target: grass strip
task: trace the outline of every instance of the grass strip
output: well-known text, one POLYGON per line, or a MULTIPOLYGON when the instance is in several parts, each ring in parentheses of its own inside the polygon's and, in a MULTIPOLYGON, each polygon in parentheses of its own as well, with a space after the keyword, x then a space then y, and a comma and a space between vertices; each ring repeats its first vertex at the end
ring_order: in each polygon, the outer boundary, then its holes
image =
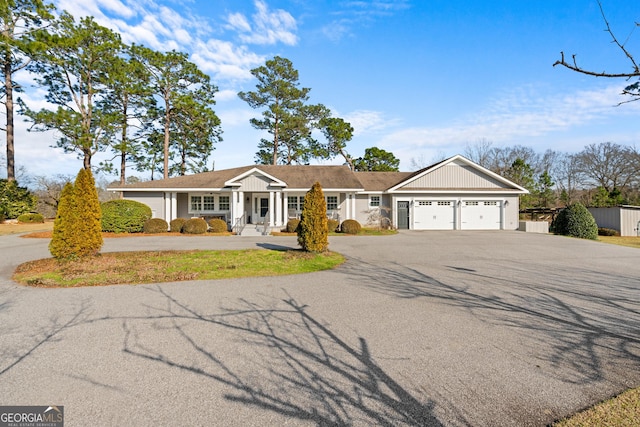
POLYGON ((281 251, 258 249, 232 250, 150 251, 105 253, 79 260, 61 262, 51 258, 27 262, 17 267, 12 279, 25 285, 44 287, 69 287, 153 283, 192 280, 205 280, 298 274, 330 269, 344 262, 344 257, 338 253, 332 252, 317 254, 296 250, 281 251))
POLYGON ((566 419, 554 423, 552 427, 601 427, 605 426, 614 427, 636 427, 640 421, 640 388, 627 390, 627 391, 613 398, 598 404, 586 410, 566 419))

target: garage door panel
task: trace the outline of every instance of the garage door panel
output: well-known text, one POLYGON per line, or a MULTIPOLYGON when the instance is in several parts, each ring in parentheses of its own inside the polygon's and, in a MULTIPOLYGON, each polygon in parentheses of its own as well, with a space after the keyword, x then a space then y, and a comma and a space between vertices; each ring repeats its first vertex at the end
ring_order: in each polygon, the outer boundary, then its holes
POLYGON ((455 201, 416 200, 414 204, 414 229, 421 230, 449 230, 454 229, 455 219, 455 201))
POLYGON ((485 201, 472 201, 468 200, 462 202, 461 215, 461 228, 469 230, 496 230, 501 228, 501 202, 484 200, 485 201))

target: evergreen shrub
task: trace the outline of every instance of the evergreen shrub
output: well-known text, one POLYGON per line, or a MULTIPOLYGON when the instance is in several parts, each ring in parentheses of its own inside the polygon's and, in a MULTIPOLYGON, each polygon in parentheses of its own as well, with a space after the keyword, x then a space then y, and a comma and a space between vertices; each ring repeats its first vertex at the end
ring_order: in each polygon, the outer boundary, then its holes
POLYGON ((168 231, 169 225, 164 219, 160 218, 152 218, 144 222, 143 232, 147 234, 164 233, 168 231))
POLYGON ((227 223, 223 219, 217 218, 213 218, 208 221, 209 231, 209 232, 216 233, 223 233, 228 231, 227 223))
POLYGON ((598 229, 595 219, 585 206, 580 203, 575 203, 560 211, 552 224, 552 231, 556 234, 580 238, 595 240, 597 239, 598 229))
POLYGON ((63 188, 60 197, 53 229, 52 238, 49 244, 49 250, 52 256, 59 260, 70 260, 78 257, 79 247, 80 244, 78 240, 77 235, 74 231, 77 221, 76 217, 78 213, 76 207, 74 189, 73 184, 69 182, 63 188))
POLYGON ((598 235, 603 236, 619 236, 620 234, 617 230, 608 228, 600 227, 602 228, 598 228, 598 235))
POLYGON ((300 223, 297 229, 297 240, 304 251, 317 253, 324 252, 328 249, 328 229, 326 211, 326 203, 322 189, 317 181, 306 194, 304 200, 300 223))
POLYGON ((359 233, 361 229, 361 224, 357 221, 352 219, 348 219, 344 221, 343 221, 340 228, 342 233, 351 234, 355 235, 359 233))
POLYGON ((101 210, 94 178, 90 169, 81 169, 76 178, 74 185, 75 202, 77 211, 75 229, 74 231, 79 239, 79 250, 77 256, 81 257, 98 255, 103 243, 101 228, 101 210))
POLYGON ((152 215, 152 211, 150 207, 137 201, 119 199, 105 202, 101 204, 102 218, 102 231, 118 233, 132 233, 143 232, 144 224, 152 215))
POLYGON ((44 216, 38 213, 27 213, 19 216, 18 217, 18 222, 23 223, 44 223, 44 216))
POLYGON ((182 232, 182 229, 187 220, 186 218, 174 218, 170 223, 170 232, 178 232, 178 233, 182 232))
POLYGON ((20 187, 15 180, 0 179, 0 214, 4 215, 4 219, 14 219, 22 214, 34 211, 36 207, 37 198, 25 187, 20 187))
POLYGON ((202 218, 192 218, 187 220, 182 228, 182 232, 188 234, 203 234, 207 232, 208 226, 206 221, 202 218))
POLYGON ((295 233, 300 223, 300 220, 298 219, 289 219, 286 225, 286 232, 291 233, 295 233))
POLYGON ((332 219, 328 219, 328 223, 327 221, 328 227, 328 231, 331 232, 337 232, 340 226, 340 222, 337 220, 332 219))

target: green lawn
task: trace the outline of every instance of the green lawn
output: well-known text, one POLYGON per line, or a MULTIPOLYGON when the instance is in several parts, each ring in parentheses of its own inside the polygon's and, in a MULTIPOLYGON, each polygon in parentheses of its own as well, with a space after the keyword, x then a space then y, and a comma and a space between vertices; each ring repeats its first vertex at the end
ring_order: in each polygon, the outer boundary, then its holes
POLYGON ((33 286, 64 287, 151 283, 190 280, 204 280, 264 276, 272 276, 304 273, 330 269, 344 262, 344 257, 338 253, 330 252, 319 254, 309 253, 299 250, 280 251, 252 249, 247 250, 167 251, 106 253, 76 261, 59 262, 52 258, 33 261, 22 264, 16 269, 13 278, 17 282, 33 286))

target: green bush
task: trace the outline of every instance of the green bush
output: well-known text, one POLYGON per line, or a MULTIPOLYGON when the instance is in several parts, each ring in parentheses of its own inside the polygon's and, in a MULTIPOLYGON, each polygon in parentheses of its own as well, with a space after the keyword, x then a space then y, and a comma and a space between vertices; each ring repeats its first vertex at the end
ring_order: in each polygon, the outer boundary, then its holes
POLYGON ((36 209, 37 198, 25 187, 19 187, 15 180, 9 181, 6 179, 0 179, 0 213, 7 219, 14 219, 21 215, 21 214, 28 213, 36 209))
POLYGON ((209 231, 213 233, 223 233, 228 231, 227 223, 223 219, 217 218, 213 218, 208 221, 209 229, 209 231))
POLYGON ((174 218, 170 223, 170 231, 173 232, 178 232, 178 233, 182 232, 182 229, 187 220, 186 218, 174 218))
POLYGON ((362 228, 360 223, 357 221, 352 219, 348 219, 344 221, 343 221, 340 228, 342 233, 351 234, 358 234, 362 228))
POLYGON ((603 228, 598 228, 598 235, 603 236, 619 236, 620 234, 617 230, 601 227, 603 228))
POLYGON ((103 240, 101 230, 101 209, 94 178, 90 169, 83 168, 79 172, 74 183, 75 200, 77 212, 77 221, 74 227, 74 231, 77 235, 80 243, 78 257, 94 256, 98 254, 103 244, 103 240))
POLYGON ((207 232, 208 226, 206 221, 202 218, 192 218, 187 220, 182 228, 182 232, 188 234, 203 234, 207 232))
POLYGON ((143 231, 145 234, 166 233, 169 227, 167 223, 164 219, 160 218, 152 218, 144 222, 143 231))
POLYGON ((67 260, 77 258, 80 244, 78 240, 78 236, 74 231, 78 213, 76 207, 74 187, 72 183, 68 182, 63 188, 60 197, 53 229, 52 238, 48 247, 50 252, 53 257, 59 260, 67 260))
POLYGON ((331 232, 335 232, 339 229, 340 223, 338 220, 330 219, 329 218, 327 223, 328 225, 328 231, 331 232))
POLYGON ((151 218, 152 212, 150 207, 142 203, 132 200, 127 200, 119 199, 105 202, 101 204, 102 218, 102 231, 118 233, 134 233, 143 231, 145 221, 151 218))
POLYGON ((18 222, 23 223, 44 223, 44 216, 38 213, 26 213, 28 214, 23 214, 19 216, 18 217, 18 222))
POLYGON ((286 225, 286 229, 285 227, 286 232, 291 233, 295 233, 300 223, 300 220, 298 219, 289 219, 286 225))
POLYGON ((325 252, 328 248, 328 231, 326 211, 326 203, 320 183, 316 182, 306 194, 304 200, 300 223, 297 229, 297 241, 304 251, 318 253, 325 252))
POLYGON ((552 231, 556 234, 593 240, 597 239, 598 229, 596 222, 592 214, 580 203, 576 203, 567 207, 559 212, 552 224, 552 231))
POLYGON ((4 211, 0 209, 0 223, 3 223, 5 219, 5 215, 4 211))

